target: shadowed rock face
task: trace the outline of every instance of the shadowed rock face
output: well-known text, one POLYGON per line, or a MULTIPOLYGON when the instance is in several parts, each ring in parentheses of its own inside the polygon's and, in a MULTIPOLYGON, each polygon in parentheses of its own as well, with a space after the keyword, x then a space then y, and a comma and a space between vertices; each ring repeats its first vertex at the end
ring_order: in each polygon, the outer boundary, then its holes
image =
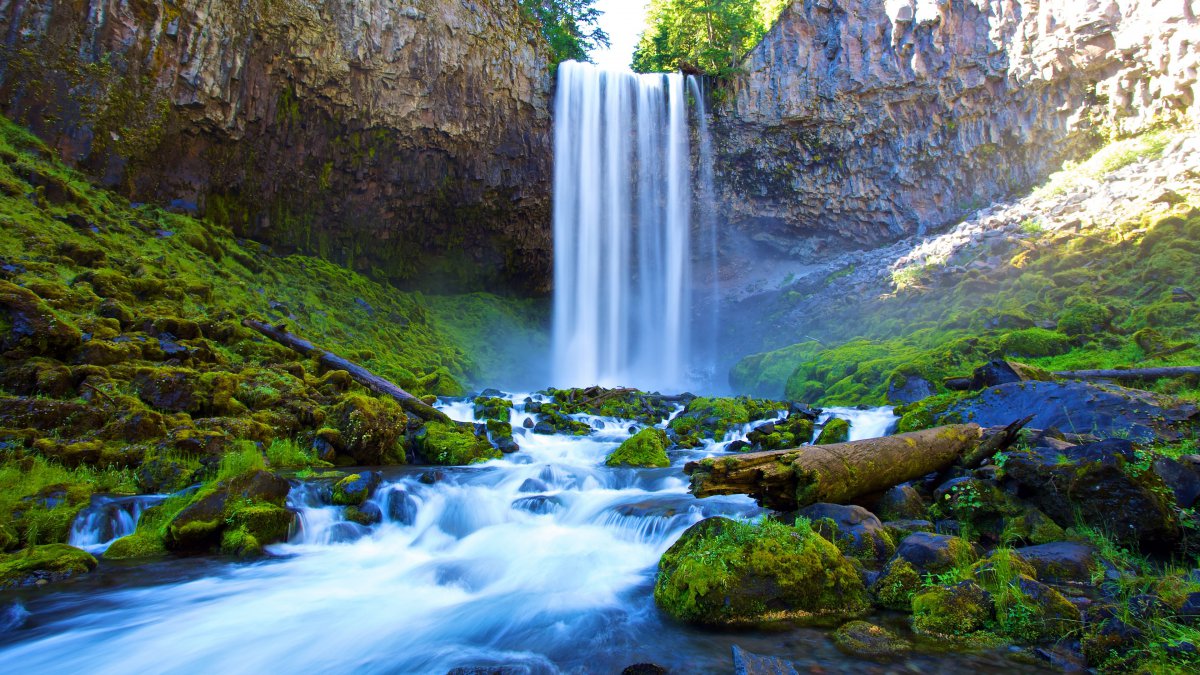
POLYGON ((810 259, 828 245, 873 245, 943 224, 1035 182, 1095 143, 1105 131, 1138 131, 1158 119, 1189 114, 1195 109, 1200 4, 1196 0, 1111 2, 1103 0, 796 0, 746 60, 726 105, 718 108, 719 180, 727 217, 767 251, 810 259))
POLYGON ((509 288, 544 293, 550 280, 549 177, 551 150, 549 127, 550 70, 535 28, 522 21, 515 3, 492 0, 350 0, 334 3, 299 0, 229 2, 141 0, 35 1, 0 3, 0 106, 60 149, 67 160, 138 201, 152 201, 199 212, 278 248, 314 252, 404 284, 448 288, 509 288))

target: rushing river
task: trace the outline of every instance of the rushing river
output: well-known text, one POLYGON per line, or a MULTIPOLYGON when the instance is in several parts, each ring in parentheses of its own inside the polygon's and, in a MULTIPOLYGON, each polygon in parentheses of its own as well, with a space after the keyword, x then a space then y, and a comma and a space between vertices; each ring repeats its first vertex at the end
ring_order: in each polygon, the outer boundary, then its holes
MULTIPOLYGON (((607 469, 603 460, 631 431, 628 421, 589 418, 600 429, 591 437, 517 435, 522 451, 483 465, 464 468, 406 468, 388 473, 373 500, 385 519, 369 528, 345 521, 339 508, 326 505, 328 488, 315 483, 294 485, 289 498, 302 524, 287 543, 271 547, 272 558, 250 564, 220 558, 172 559, 141 565, 102 562, 99 572, 60 586, 0 593, 0 673, 265 673, 269 672, 444 673, 456 667, 507 665, 512 673, 617 673, 632 663, 655 662, 677 673, 731 672, 730 648, 733 644, 835 672, 950 672, 965 668, 1011 672, 1017 666, 1000 655, 918 655, 885 668, 839 655, 823 630, 793 629, 770 632, 723 632, 686 628, 658 614, 651 595, 657 559, 688 526, 711 514, 753 519, 760 511, 747 497, 691 498, 681 468, 687 460, 719 452, 746 429, 718 444, 675 455, 670 469, 607 469)), ((148 500, 100 501, 76 523, 75 542, 98 551, 148 500)), ((834 410, 834 414, 852 419, 855 438, 882 435, 894 420, 889 411, 834 410)), ((455 419, 471 420, 468 403, 442 406, 455 419)), ((520 429, 525 414, 513 411, 514 428, 520 429)))

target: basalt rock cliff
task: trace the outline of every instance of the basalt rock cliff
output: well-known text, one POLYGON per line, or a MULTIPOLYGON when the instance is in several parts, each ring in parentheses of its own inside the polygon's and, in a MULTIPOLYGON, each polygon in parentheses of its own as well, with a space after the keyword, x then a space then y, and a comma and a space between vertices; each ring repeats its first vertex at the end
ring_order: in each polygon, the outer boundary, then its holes
POLYGON ((136 201, 150 201, 197 213, 281 249, 310 251, 402 284, 442 288, 504 288, 544 292, 550 277, 549 195, 550 139, 550 73, 545 46, 514 3, 500 0, 343 0, 337 3, 312 0, 0 0, 0 108, 55 145, 69 162, 136 201))
POLYGON ((717 172, 728 222, 779 255, 810 258, 827 246, 869 246, 943 225, 1000 197, 1022 190, 1113 133, 1133 133, 1160 122, 1194 115, 1200 57, 1200 1, 1183 0, 796 0, 747 58, 716 118, 722 156, 717 172))

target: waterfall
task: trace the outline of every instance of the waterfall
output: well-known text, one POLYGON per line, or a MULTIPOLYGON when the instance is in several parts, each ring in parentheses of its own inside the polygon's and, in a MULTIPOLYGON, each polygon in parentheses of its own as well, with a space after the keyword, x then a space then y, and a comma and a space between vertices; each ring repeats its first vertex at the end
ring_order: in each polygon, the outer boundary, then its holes
MULTIPOLYGON (((554 230, 555 243, 554 372, 558 386, 615 385, 681 390, 695 382, 694 374, 715 356, 713 348, 696 349, 692 275, 693 260, 716 247, 693 236, 692 207, 695 194, 689 137, 689 85, 700 125, 705 124, 700 86, 681 74, 638 75, 567 61, 559 65, 555 125, 554 230)), ((699 134, 702 156, 710 164, 711 146, 706 127, 699 134)), ((711 167, 703 167, 700 181, 711 194, 711 167)))

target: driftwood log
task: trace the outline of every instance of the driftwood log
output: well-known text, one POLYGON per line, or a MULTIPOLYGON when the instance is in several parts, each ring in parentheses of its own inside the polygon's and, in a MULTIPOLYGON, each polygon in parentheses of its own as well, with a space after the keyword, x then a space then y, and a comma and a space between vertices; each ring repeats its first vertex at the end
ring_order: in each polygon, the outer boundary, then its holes
POLYGON ((860 496, 879 492, 896 485, 944 469, 985 443, 993 453, 1003 448, 1008 439, 987 443, 993 435, 1006 433, 1006 429, 986 430, 974 424, 960 424, 884 437, 786 450, 723 456, 687 463, 684 471, 691 476, 691 492, 697 497, 731 494, 748 494, 764 507, 780 511, 790 511, 818 502, 844 503, 860 496))
POLYGON ((408 412, 425 421, 433 420, 450 422, 449 417, 391 382, 376 375, 364 367, 317 347, 312 343, 286 331, 286 329, 247 318, 242 320, 242 324, 257 331, 267 337, 306 356, 315 358, 326 368, 346 371, 353 380, 378 395, 386 395, 394 399, 408 412))
POLYGON ((1069 379, 1109 379, 1122 381, 1149 380, 1175 378, 1190 376, 1200 376, 1200 366, 1175 366, 1173 367, 1158 367, 1134 369, 1116 369, 1057 371, 1053 373, 1054 376, 1069 379))

